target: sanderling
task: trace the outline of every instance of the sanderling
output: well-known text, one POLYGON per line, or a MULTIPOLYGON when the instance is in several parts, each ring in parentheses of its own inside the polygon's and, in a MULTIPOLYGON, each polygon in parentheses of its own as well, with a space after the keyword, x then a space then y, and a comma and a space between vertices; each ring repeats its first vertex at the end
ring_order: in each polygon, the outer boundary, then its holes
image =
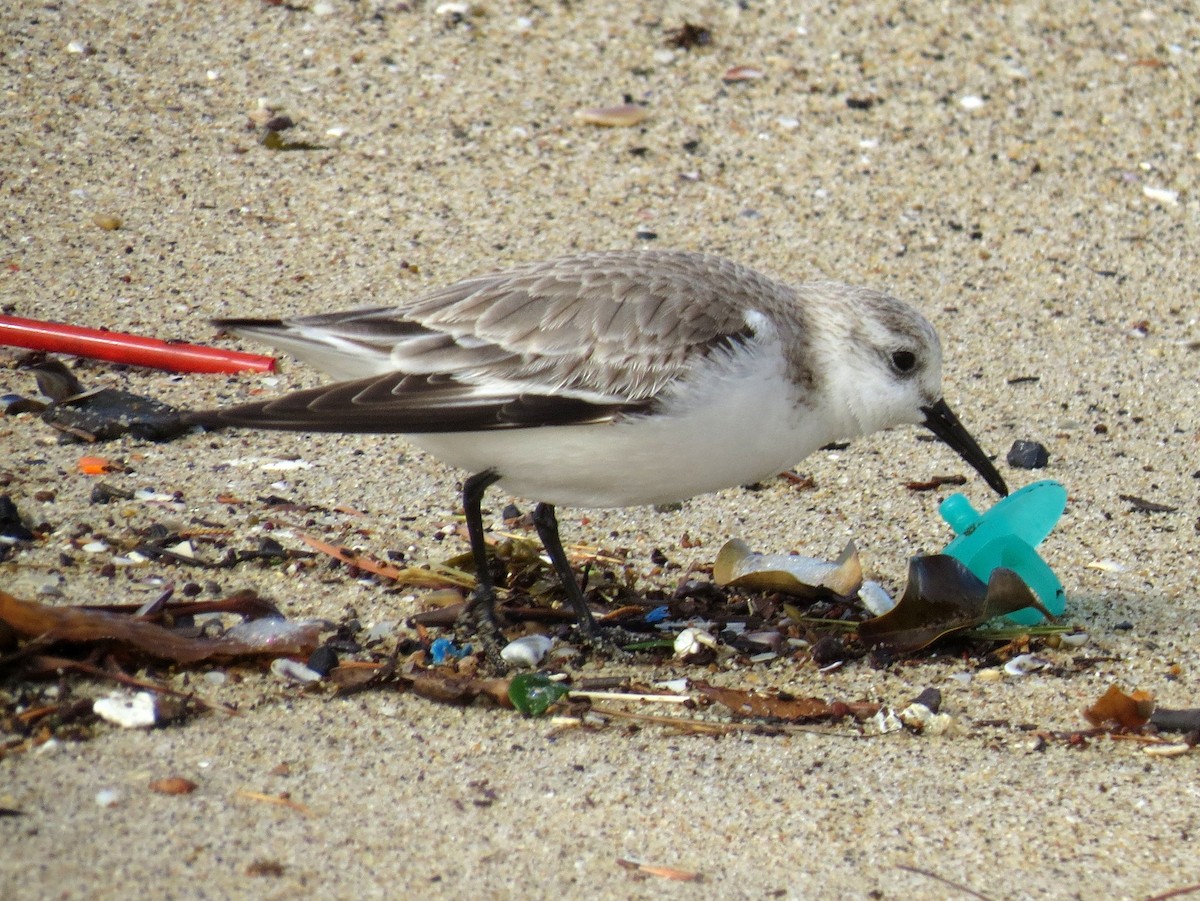
POLYGON ((880 291, 833 282, 789 286, 724 258, 688 252, 618 251, 564 257, 467 279, 401 305, 284 319, 227 319, 217 325, 292 353, 338 379, 336 383, 254 403, 192 414, 190 420, 204 425, 308 431, 396 433, 470 475, 463 483, 463 504, 478 583, 466 611, 484 637, 499 637, 481 513, 483 493, 493 484, 536 502, 533 521, 587 638, 596 638, 598 630, 561 546, 554 506, 607 507, 667 503, 772 477, 828 443, 903 424, 923 424, 964 458, 1001 495, 1008 491, 998 471, 941 396, 941 345, 933 326, 914 308, 880 291))

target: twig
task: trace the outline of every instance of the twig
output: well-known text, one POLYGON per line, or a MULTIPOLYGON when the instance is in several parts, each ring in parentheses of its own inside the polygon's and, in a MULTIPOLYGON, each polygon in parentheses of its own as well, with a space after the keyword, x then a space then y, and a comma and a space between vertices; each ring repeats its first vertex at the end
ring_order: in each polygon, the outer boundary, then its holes
POLYGON ((777 733, 800 734, 809 734, 856 739, 864 739, 872 737, 857 733, 838 732, 786 723, 717 722, 693 718, 631 712, 606 707, 592 706, 590 712, 603 716, 665 726, 691 732, 710 734, 729 734, 737 732, 754 732, 767 730, 777 733))
POLYGON ((568 699, 575 699, 586 698, 596 700, 659 702, 659 703, 682 704, 692 700, 691 696, 676 694, 641 694, 624 692, 573 690, 568 695, 568 699))
POLYGON ((313 810, 285 795, 272 795, 243 789, 239 789, 235 795, 250 800, 273 804, 290 808, 308 817, 314 816, 313 810))

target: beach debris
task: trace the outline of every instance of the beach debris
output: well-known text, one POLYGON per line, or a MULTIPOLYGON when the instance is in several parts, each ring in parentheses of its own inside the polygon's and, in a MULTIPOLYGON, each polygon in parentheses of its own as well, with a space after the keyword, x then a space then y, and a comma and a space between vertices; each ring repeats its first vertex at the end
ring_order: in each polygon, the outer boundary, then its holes
MULTIPOLYGON (((43 649, 61 642, 89 645, 103 644, 115 650, 183 664, 215 659, 229 659, 260 656, 308 655, 316 648, 318 635, 326 628, 322 621, 295 622, 277 618, 254 619, 234 626, 218 638, 197 637, 130 615, 135 611, 116 613, 102 608, 47 605, 21 600, 0 590, 0 618, 20 636, 37 640, 43 649)), ((186 615, 178 613, 180 607, 196 609, 197 603, 166 606, 178 620, 186 615)), ((240 606, 235 602, 226 604, 226 610, 234 611, 240 606)), ((258 606, 252 602, 241 608, 253 611, 258 606)))
POLYGON ((8 416, 26 413, 39 413, 45 410, 47 404, 43 402, 14 393, 8 393, 0 396, 0 416, 8 416))
POLYGON ((1045 468, 1049 462, 1049 454, 1047 448, 1039 442, 1025 440, 1015 440, 1006 456, 1006 461, 1010 466, 1023 469, 1036 469, 1045 468))
POLYGON ((959 103, 964 110, 971 111, 975 111, 981 109, 986 103, 985 99, 976 95, 967 95, 960 98, 959 103))
POLYGON ((1023 677, 1043 670, 1051 666, 1053 662, 1029 653, 1017 655, 1005 663, 1003 669, 1006 674, 1015 677, 1023 677))
POLYGON ((880 583, 868 580, 863 583, 856 596, 864 608, 874 616, 880 616, 888 612, 895 607, 896 601, 880 583))
POLYGON ((1174 731, 1200 734, 1200 708, 1173 709, 1156 707, 1150 717, 1150 724, 1162 731, 1174 731))
MULTIPOLYGON (((107 388, 86 389, 74 374, 59 360, 48 359, 25 367, 34 373, 40 392, 52 400, 41 412, 41 420, 75 440, 90 442, 112 439, 126 434, 146 440, 168 440, 187 431, 175 407, 119 389, 107 388)), ((4 340, 0 321, 0 343, 4 340)))
POLYGON ((151 791, 161 794, 172 795, 178 795, 189 794, 195 791, 198 787, 197 783, 184 777, 174 776, 150 780, 148 787, 151 791))
POLYGON ((958 728, 957 718, 940 712, 942 696, 939 690, 931 687, 926 689, 897 715, 907 730, 918 734, 939 735, 951 734, 958 728))
POLYGON ((649 109, 644 105, 632 103, 625 103, 617 106, 587 108, 576 110, 573 116, 578 123, 605 127, 632 127, 644 122, 650 115, 649 109))
POLYGON ((95 796, 95 801, 97 805, 103 808, 109 808, 117 806, 122 801, 122 794, 118 789, 112 788, 106 788, 98 791, 95 796))
POLYGON ((1175 757, 1194 750, 1200 742, 1200 708, 1174 709, 1157 707, 1152 693, 1140 690, 1127 693, 1114 684, 1095 703, 1080 712, 1094 728, 1136 733, 1177 732, 1186 733, 1182 742, 1157 741, 1144 747, 1145 754, 1162 757, 1175 757))
POLYGON ((708 27, 685 21, 680 27, 668 31, 664 42, 667 47, 685 50, 711 45, 713 40, 712 30, 708 27))
POLYGON ((406 586, 438 588, 456 587, 473 588, 475 580, 473 574, 446 564, 399 567, 379 560, 363 553, 357 553, 343 546, 336 546, 310 535, 297 533, 296 537, 311 548, 334 558, 347 565, 406 586))
POLYGON ((566 696, 569 692, 568 686, 562 682, 540 673, 514 675, 508 685, 508 697, 515 708, 526 716, 532 717, 541 716, 555 703, 566 696))
POLYGON ((1145 691, 1135 691, 1128 695, 1114 684, 1093 704, 1082 711, 1084 718, 1095 727, 1104 727, 1111 724, 1126 729, 1137 729, 1149 722, 1154 711, 1154 697, 1145 691))
POLYGON ((946 555, 933 555, 911 559, 906 589, 894 609, 883 615, 859 624, 858 635, 865 644, 886 646, 896 653, 912 653, 927 646, 943 636, 979 625, 991 619, 1028 607, 1033 607, 1052 618, 1031 590, 1014 571, 1001 567, 995 569, 986 585, 959 561, 946 555))
POLYGON ((1176 512, 1179 508, 1176 506, 1159 503, 1135 495, 1127 494, 1119 494, 1118 498, 1130 504, 1134 512, 1155 513, 1167 513, 1176 512))
POLYGON ((1080 631, 1081 632, 1064 633, 1057 636, 1052 636, 1055 640, 1058 646, 1074 649, 1082 647, 1090 642, 1090 637, 1089 633, 1080 631))
POLYGON ((738 65, 730 68, 725 71, 722 76, 722 82, 731 83, 758 80, 765 78, 766 74, 763 70, 754 66, 746 65, 738 65))
POLYGON ((692 688, 701 696, 724 706, 737 718, 770 718, 794 723, 842 719, 850 715, 861 721, 876 715, 880 705, 867 702, 828 702, 816 697, 800 698, 783 691, 762 692, 714 686, 704 681, 693 681, 692 688))
POLYGON ((124 728, 149 728, 155 726, 158 721, 155 697, 151 692, 144 691, 131 695, 116 694, 97 699, 93 704, 93 712, 103 719, 124 728))
POLYGON ((954 474, 950 475, 936 475, 925 481, 909 481, 904 484, 908 490, 920 492, 935 490, 946 485, 964 485, 967 481, 966 476, 961 474, 954 474))
POLYGON ((673 643, 674 654, 678 657, 685 660, 695 656, 707 650, 715 650, 718 646, 718 641, 713 635, 704 629, 693 627, 689 627, 682 630, 676 637, 673 643))
POLYGON ((122 219, 118 216, 112 214, 98 213, 93 216, 93 221, 96 226, 105 231, 114 231, 118 230, 122 227, 123 223, 122 219))
POLYGON ((1179 205, 1179 192, 1174 190, 1155 187, 1147 185, 1142 188, 1143 195, 1149 199, 1154 201, 1165 207, 1174 207, 1179 205))
POLYGON ((812 599, 832 596, 842 598, 853 596, 862 585, 862 568, 854 542, 848 542, 838 559, 832 562, 788 554, 760 554, 752 552, 742 539, 731 539, 719 551, 713 566, 713 580, 720 587, 736 587, 762 591, 776 591, 798 597, 812 599))
POLYGON ((293 659, 286 657, 279 657, 272 661, 270 667, 272 674, 283 681, 301 684, 313 684, 322 680, 322 674, 293 659))
POLYGON ((33 541, 35 537, 34 533, 25 525, 15 503, 8 494, 0 496, 0 560, 4 557, 6 549, 19 543, 33 541))
POLYGON ((112 331, 0 314, 0 345, 20 347, 32 350, 86 357, 177 372, 211 372, 228 373, 244 371, 272 372, 275 367, 275 358, 179 342, 173 342, 112 331))
POLYGON ((466 657, 473 651, 471 645, 459 646, 452 640, 444 637, 436 639, 430 644, 429 651, 430 662, 437 667, 466 657))
POLYGON ((511 665, 530 668, 537 666, 549 651, 553 644, 553 640, 543 635, 527 635, 509 642, 500 652, 501 659, 511 665))
POLYGON ((698 881, 701 877, 699 872, 661 865, 647 863, 626 858, 616 858, 617 866, 643 874, 668 879, 673 881, 690 882, 698 881))
MULTIPOLYGON (((1066 593, 1054 572, 1038 554, 1037 547, 1051 532, 1065 510, 1067 499, 1066 488, 1054 480, 1043 480, 1024 487, 998 502, 983 514, 979 513, 964 495, 956 492, 939 505, 939 513, 958 535, 944 549, 942 553, 960 560, 979 580, 988 581, 996 568, 1002 566, 1015 572, 1033 591, 1049 614, 1060 616, 1066 608, 1066 593)), ((1042 621, 1043 613, 1038 609, 1031 607, 1008 614, 1008 620, 1023 625, 1033 625, 1042 621)))

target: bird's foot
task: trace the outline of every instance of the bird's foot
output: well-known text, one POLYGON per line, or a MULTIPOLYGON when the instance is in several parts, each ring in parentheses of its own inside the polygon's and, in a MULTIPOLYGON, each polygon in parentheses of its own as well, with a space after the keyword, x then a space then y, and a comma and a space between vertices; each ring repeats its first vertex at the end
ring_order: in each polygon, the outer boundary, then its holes
POLYGON ((597 624, 594 620, 587 620, 579 623, 577 631, 583 643, 590 649, 616 661, 629 661, 635 658, 631 651, 626 650, 624 646, 634 644, 645 640, 645 636, 638 635, 627 630, 620 626, 609 626, 597 624))

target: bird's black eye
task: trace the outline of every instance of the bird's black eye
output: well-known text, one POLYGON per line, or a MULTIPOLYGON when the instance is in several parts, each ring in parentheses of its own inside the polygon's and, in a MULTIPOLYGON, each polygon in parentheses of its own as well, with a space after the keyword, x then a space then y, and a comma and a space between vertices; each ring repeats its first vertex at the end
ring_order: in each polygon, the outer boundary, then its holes
POLYGON ((905 350, 892 352, 891 359, 893 368, 899 373, 904 374, 910 373, 915 369, 917 361, 916 356, 913 352, 905 350))

